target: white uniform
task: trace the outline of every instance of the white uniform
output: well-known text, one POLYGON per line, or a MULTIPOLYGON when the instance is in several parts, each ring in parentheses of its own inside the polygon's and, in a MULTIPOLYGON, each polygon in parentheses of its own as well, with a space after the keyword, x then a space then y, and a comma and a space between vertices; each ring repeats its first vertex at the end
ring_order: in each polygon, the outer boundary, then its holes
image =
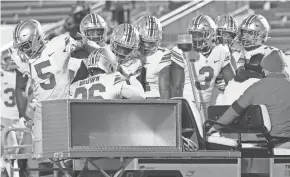
POLYGON ((132 75, 136 77, 140 76, 142 69, 142 64, 141 60, 140 60, 136 58, 132 58, 130 59, 124 63, 122 63, 122 66, 126 68, 128 72, 132 74, 132 75))
POLYGON ((15 96, 16 78, 16 72, 14 71, 7 71, 1 70, 1 120, 2 118, 7 119, 18 119, 19 117, 19 113, 17 108, 15 96))
MULTIPOLYGON (((235 52, 232 54, 235 59, 235 60, 237 63, 237 67, 242 66, 243 66, 245 62, 249 61, 252 56, 256 54, 263 54, 264 56, 264 57, 268 55, 274 50, 280 50, 280 49, 270 46, 265 45, 261 45, 261 46, 253 50, 249 51, 239 52, 235 52)), ((287 61, 287 58, 285 54, 282 55, 284 55, 286 59, 285 60, 287 65, 286 70, 287 73, 290 74, 290 62, 289 58, 287 61)), ((282 51, 281 53, 283 53, 282 51)))
MULTIPOLYGON (((29 63, 25 63, 21 61, 16 52, 12 54, 14 60, 18 66, 21 73, 26 74, 33 80, 33 90, 34 98, 39 102, 45 100, 66 99, 71 79, 70 78, 69 65, 70 55, 70 51, 66 49, 69 44, 76 41, 69 37, 65 35, 61 35, 52 39, 52 40, 47 43, 41 54, 39 58, 33 60, 29 59, 29 63)), ((80 66, 81 60, 76 61, 80 66)))
MULTIPOLYGON (((161 64, 161 60, 164 60, 165 55, 167 50, 162 48, 158 48, 158 50, 153 54, 149 56, 147 56, 144 65, 145 70, 146 68, 146 87, 145 89, 146 97, 153 98, 158 98, 160 97, 158 79, 159 72, 162 68, 161 64)), ((170 59, 169 57, 166 58, 170 59)))
MULTIPOLYGON (((197 102, 205 103, 209 103, 211 98, 212 90, 214 86, 216 79, 220 73, 223 67, 224 67, 230 63, 230 53, 228 47, 221 45, 217 45, 212 51, 208 57, 206 57, 199 53, 199 60, 193 63, 195 67, 195 71, 198 77, 193 80, 195 91, 198 95, 197 102)), ((172 61, 184 68, 185 74, 185 82, 183 96, 193 101, 194 101, 194 98, 192 90, 191 81, 189 74, 187 61, 182 57, 182 51, 175 46, 172 50, 172 58, 171 56, 172 61)))
POLYGON ((105 74, 99 74, 94 76, 90 76, 89 78, 82 80, 76 82, 71 85, 69 94, 71 99, 121 99, 121 93, 123 84, 126 84, 126 80, 124 76, 123 76, 118 72, 114 72, 116 73, 109 74, 103 73, 105 74))
MULTIPOLYGON (((29 63, 22 61, 15 51, 12 54, 12 58, 18 66, 18 70, 29 77, 33 83, 32 87, 34 99, 39 103, 42 101, 47 100, 65 99, 68 98, 68 93, 71 80, 70 77, 71 75, 69 67, 70 65, 69 63, 70 59, 71 45, 76 43, 71 37, 65 35, 61 35, 47 42, 39 57, 36 59, 32 59, 28 60, 29 63)), ((42 121, 41 106, 40 104, 36 104, 32 118, 34 122, 33 130, 36 141, 35 146, 35 152, 38 153, 42 148, 42 121)), ((75 63, 81 64, 81 59, 75 63)))

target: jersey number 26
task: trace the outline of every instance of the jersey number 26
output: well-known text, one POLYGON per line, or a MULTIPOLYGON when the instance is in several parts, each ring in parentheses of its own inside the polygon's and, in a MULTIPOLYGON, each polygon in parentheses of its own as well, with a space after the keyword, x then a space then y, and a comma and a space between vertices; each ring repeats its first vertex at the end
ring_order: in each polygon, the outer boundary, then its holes
POLYGON ((106 89, 104 85, 99 83, 95 83, 97 84, 94 84, 88 89, 84 87, 78 87, 75 91, 74 99, 75 98, 77 98, 80 93, 82 95, 82 99, 103 99, 103 97, 101 96, 95 96, 95 91, 100 92, 98 93, 105 92, 106 90, 106 89))

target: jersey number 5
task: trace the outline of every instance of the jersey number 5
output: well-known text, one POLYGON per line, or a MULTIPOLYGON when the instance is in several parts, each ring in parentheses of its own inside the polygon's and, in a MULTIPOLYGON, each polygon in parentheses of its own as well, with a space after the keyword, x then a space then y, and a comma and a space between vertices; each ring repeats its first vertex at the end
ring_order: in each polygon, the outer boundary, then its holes
POLYGON ((210 83, 214 76, 214 71, 212 67, 208 66, 206 66, 202 67, 199 71, 199 75, 203 75, 207 73, 209 74, 207 75, 209 76, 205 77, 205 84, 200 84, 202 83, 197 81, 196 80, 195 85, 198 90, 205 90, 209 88, 210 87, 210 83))
POLYGON ((75 93, 74 98, 77 98, 79 94, 82 94, 82 99, 103 99, 103 97, 101 96, 94 96, 95 91, 97 91, 101 93, 101 92, 105 92, 106 90, 105 86, 103 84, 97 83, 98 84, 93 84, 88 90, 84 87, 80 87, 75 90, 75 93))
POLYGON ((43 71, 42 70, 50 66, 51 66, 51 64, 49 60, 42 62, 35 65, 35 69, 37 73, 37 75, 39 78, 44 80, 49 79, 49 83, 40 83, 41 88, 43 88, 45 90, 49 90, 54 88, 56 84, 55 75, 49 72, 43 73, 43 71))

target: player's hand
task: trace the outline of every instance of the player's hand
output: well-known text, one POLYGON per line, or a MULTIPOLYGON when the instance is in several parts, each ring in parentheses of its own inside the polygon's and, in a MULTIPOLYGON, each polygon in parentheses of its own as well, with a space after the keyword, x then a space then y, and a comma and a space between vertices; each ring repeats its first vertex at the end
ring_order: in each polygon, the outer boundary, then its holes
POLYGON ((200 56, 198 52, 192 49, 191 51, 187 52, 183 52, 185 56, 189 59, 190 62, 194 62, 199 60, 200 56))
POLYGON ((82 44, 82 45, 86 45, 88 42, 87 38, 82 34, 78 32, 78 33, 76 34, 81 36, 81 40, 80 40, 82 44))
POLYGON ((121 65, 119 67, 119 71, 124 77, 129 78, 131 76, 133 75, 126 69, 127 68, 121 65))
POLYGON ((65 39, 65 44, 66 44, 64 52, 72 53, 77 47, 77 46, 81 44, 77 44, 80 43, 69 36, 68 35, 65 39))

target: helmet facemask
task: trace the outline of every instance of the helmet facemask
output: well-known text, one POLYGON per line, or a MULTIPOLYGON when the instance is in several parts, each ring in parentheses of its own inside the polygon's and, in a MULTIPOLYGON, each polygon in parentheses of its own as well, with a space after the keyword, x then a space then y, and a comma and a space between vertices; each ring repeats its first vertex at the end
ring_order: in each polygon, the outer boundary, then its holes
POLYGON ((262 45, 264 41, 265 35, 264 37, 260 35, 260 32, 253 30, 246 29, 240 28, 239 31, 239 40, 244 48, 249 48, 262 45))
POLYGON ((237 34, 235 32, 229 31, 225 29, 221 28, 218 28, 217 31, 216 35, 216 39, 219 44, 228 45, 230 48, 235 41, 237 36, 237 34))
POLYGON ((84 30, 85 35, 88 40, 92 41, 101 46, 106 42, 106 32, 104 28, 89 28, 84 30))
POLYGON ((38 54, 44 46, 44 40, 40 38, 42 37, 40 36, 36 37, 38 36, 32 35, 27 41, 17 44, 15 44, 15 47, 17 47, 18 51, 25 54, 27 58, 32 59, 36 57, 36 54, 38 54))
POLYGON ((160 44, 160 41, 155 41, 157 40, 153 41, 147 40, 143 38, 140 38, 140 46, 139 50, 141 54, 145 56, 149 56, 155 53, 157 50, 160 44))
POLYGON ((209 30, 196 30, 194 31, 189 31, 189 35, 190 33, 192 36, 192 43, 193 49, 197 51, 197 52, 208 53, 209 49, 210 51, 211 42, 212 32, 209 30))
POLYGON ((112 51, 115 55, 119 63, 120 64, 121 64, 127 61, 126 59, 131 55, 136 52, 137 48, 136 48, 129 46, 124 45, 116 41, 113 41, 111 45, 112 45, 111 48, 112 46, 112 51))

